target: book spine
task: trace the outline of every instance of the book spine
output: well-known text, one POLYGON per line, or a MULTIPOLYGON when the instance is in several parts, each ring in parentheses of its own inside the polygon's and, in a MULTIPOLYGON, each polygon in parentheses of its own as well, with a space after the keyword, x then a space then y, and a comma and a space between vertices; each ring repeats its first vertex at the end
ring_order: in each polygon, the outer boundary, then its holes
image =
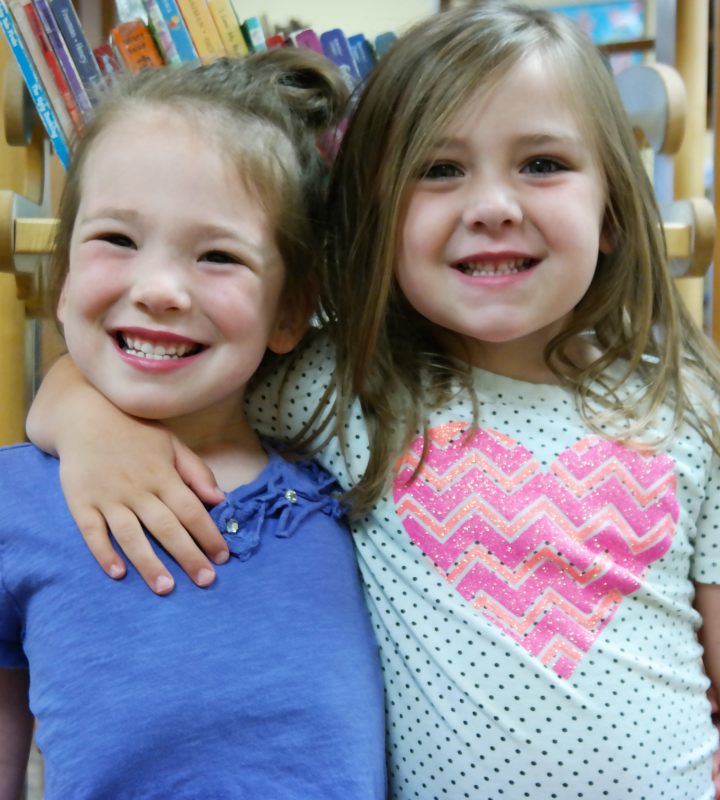
POLYGON ((37 109, 46 131, 63 166, 67 171, 70 161, 69 150, 63 134, 48 100, 47 96, 21 40, 19 37, 5 0, 0 0, 0 24, 23 76, 29 92, 37 109))
POLYGON ((65 134, 69 141, 74 129, 81 137, 84 132, 84 124, 60 66, 45 34, 40 20, 31 0, 10 3, 10 9, 31 52, 40 77, 44 84, 65 134), (58 94, 59 102, 53 99, 54 90, 58 94), (38 48, 39 55, 33 53, 34 46, 38 48), (68 120, 69 126, 65 124, 64 117, 68 120))
POLYGON ((134 20, 112 29, 110 35, 129 71, 135 73, 146 68, 163 66, 163 62, 155 46, 148 30, 141 20, 134 20))
POLYGON ((157 48, 161 56, 164 55, 166 63, 177 66, 182 63, 167 25, 158 5, 157 0, 144 0, 148 15, 148 28, 154 37, 157 48))
POLYGON ((104 44, 94 49, 93 52, 99 67, 108 85, 114 85, 119 81, 122 71, 116 59, 115 54, 110 44, 104 44))
POLYGON ((208 0, 208 7, 224 46, 226 54, 230 57, 241 57, 248 54, 249 50, 242 34, 239 23, 229 0, 208 0))
POLYGON ((318 53, 323 54, 323 50, 319 40, 315 32, 311 29, 306 29, 297 31, 291 34, 291 41, 298 47, 310 49, 318 53))
POLYGON ((353 59, 348 41, 343 32, 339 29, 335 29, 321 34, 320 41, 323 51, 327 58, 337 65, 340 69, 348 87, 352 91, 355 87, 360 79, 360 75, 353 59))
POLYGON ((81 81, 78 73, 63 40, 53 14, 47 0, 34 0, 34 4, 51 45, 62 68, 76 104, 84 121, 87 123, 91 121, 94 115, 90 101, 81 81))
POLYGON ((387 32, 377 36, 374 42, 374 49, 376 56, 379 59, 397 40, 397 35, 393 32, 387 32))
POLYGON ((69 50, 75 66, 84 85, 89 98, 93 102, 98 102, 106 87, 72 3, 68 0, 50 0, 50 6, 62 35, 69 50))
POLYGON ((249 51, 253 53, 265 50, 267 50, 264 33, 260 21, 258 17, 249 17, 241 26, 241 30, 249 51))
POLYGON ((204 0, 178 0, 178 5, 189 31, 199 57, 205 61, 211 61, 225 55, 225 50, 219 34, 204 0))
POLYGON ((157 0, 157 5, 162 14, 179 55, 182 60, 186 62, 192 62, 197 61, 198 55, 184 20, 175 0, 157 0))
POLYGON ((369 74, 373 67, 374 63, 370 49, 366 40, 363 34, 357 34, 357 35, 349 37, 348 42, 350 46, 355 63, 363 80, 369 74))
POLYGON ((284 47, 286 45, 286 41, 283 35, 279 34, 274 35, 274 36, 267 38, 265 42, 268 49, 272 49, 280 47, 284 47))

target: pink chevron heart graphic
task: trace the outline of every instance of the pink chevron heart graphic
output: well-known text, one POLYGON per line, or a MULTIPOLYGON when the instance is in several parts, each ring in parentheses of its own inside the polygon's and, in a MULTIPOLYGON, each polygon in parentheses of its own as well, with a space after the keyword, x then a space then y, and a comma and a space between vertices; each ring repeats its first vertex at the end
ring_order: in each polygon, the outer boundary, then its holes
POLYGON ((432 429, 427 456, 414 481, 410 481, 420 462, 423 442, 419 437, 397 464, 393 488, 397 512, 408 535, 438 571, 476 609, 562 677, 568 679, 617 610, 624 597, 641 588, 650 564, 663 556, 671 546, 679 513, 673 460, 646 448, 631 449, 592 435, 567 450, 545 471, 526 448, 504 434, 481 428, 468 440, 466 423, 448 423, 432 429))

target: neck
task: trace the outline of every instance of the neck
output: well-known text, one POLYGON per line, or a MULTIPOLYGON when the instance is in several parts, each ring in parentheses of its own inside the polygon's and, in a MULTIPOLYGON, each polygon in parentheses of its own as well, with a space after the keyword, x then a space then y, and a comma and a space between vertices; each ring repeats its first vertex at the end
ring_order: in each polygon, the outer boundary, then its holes
MULTIPOLYGON (((545 337, 533 335, 506 342, 487 342, 476 340, 448 343, 451 350, 455 355, 474 366, 499 375, 530 383, 557 385, 562 383, 546 363, 544 356, 545 347, 558 331, 545 337)), ((585 368, 598 358, 600 353, 592 344, 576 336, 566 347, 566 354, 579 371, 585 368)))
POLYGON ((268 457, 257 435, 248 423, 244 413, 242 396, 234 395, 209 407, 183 416, 162 420, 163 424, 171 431, 210 468, 220 489, 226 492, 253 481, 268 463, 268 457))

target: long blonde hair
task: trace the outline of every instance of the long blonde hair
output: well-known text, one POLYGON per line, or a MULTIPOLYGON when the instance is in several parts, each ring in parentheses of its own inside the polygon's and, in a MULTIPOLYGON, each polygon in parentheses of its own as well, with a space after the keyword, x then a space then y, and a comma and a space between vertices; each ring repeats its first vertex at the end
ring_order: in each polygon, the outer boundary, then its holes
POLYGON ((352 116, 341 147, 330 188, 325 307, 326 322, 337 343, 337 365, 329 392, 336 392, 337 421, 333 429, 345 453, 346 437, 342 416, 355 397, 360 400, 370 439, 370 460, 363 477, 347 496, 356 514, 366 513, 382 494, 398 454, 419 428, 427 434, 429 413, 449 400, 458 381, 469 391, 476 425, 481 413, 471 383, 469 366, 459 366, 439 343, 429 322, 411 307, 397 286, 394 273, 404 202, 433 141, 465 102, 481 87, 495 83, 523 58, 536 53, 553 70, 594 142, 608 185, 604 227, 612 242, 612 254, 600 254, 592 284, 576 309, 569 327, 546 347, 545 361, 562 382, 575 390, 579 410, 590 427, 628 441, 649 429, 662 402, 675 406, 671 437, 687 419, 716 450, 720 449, 720 433, 709 398, 691 390, 699 384, 720 388, 720 362, 713 347, 689 317, 670 275, 659 210, 611 74, 592 42, 568 18, 540 9, 491 0, 436 15, 405 33, 376 66, 352 116), (566 347, 580 333, 592 333, 602 354, 594 363, 578 372, 566 347), (633 372, 642 378, 643 391, 620 403, 615 392, 633 372), (622 377, 611 384, 606 378, 608 367, 619 361, 627 364, 622 377))

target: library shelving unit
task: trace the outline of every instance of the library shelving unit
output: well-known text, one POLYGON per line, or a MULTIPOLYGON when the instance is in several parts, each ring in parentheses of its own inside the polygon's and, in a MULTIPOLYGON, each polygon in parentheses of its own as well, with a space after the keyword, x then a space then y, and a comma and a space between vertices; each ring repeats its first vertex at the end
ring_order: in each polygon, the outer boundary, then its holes
MULTIPOLYGON (((52 326, 38 320, 50 317, 46 304, 42 264, 51 247, 54 225, 52 214, 63 174, 56 157, 51 157, 41 126, 25 92, 6 43, 0 37, 0 73, 3 90, 4 141, 0 141, 0 447, 24 440, 24 419, 40 357, 42 331, 49 332, 52 326)), ((711 202, 704 200, 703 173, 704 168, 709 0, 656 0, 658 19, 664 19, 665 50, 672 50, 672 59, 664 57, 665 65, 630 68, 622 86, 623 97, 636 129, 642 132, 641 140, 650 144, 656 152, 675 156, 675 201, 664 208, 664 224, 669 250, 681 279, 683 295, 697 319, 702 317, 703 276, 714 255, 720 256, 715 240, 715 216, 711 202), (668 34, 666 20, 671 19, 672 28, 668 34), (677 72, 667 64, 675 63, 677 72)), ((77 5, 89 33, 94 25, 99 34, 112 23, 112 3, 107 0, 79 0, 77 5)), ((720 342, 720 311, 715 314, 715 336, 720 342)), ((720 269, 714 277, 720 299, 720 269)), ((659 52, 660 35, 654 44, 659 52)))

